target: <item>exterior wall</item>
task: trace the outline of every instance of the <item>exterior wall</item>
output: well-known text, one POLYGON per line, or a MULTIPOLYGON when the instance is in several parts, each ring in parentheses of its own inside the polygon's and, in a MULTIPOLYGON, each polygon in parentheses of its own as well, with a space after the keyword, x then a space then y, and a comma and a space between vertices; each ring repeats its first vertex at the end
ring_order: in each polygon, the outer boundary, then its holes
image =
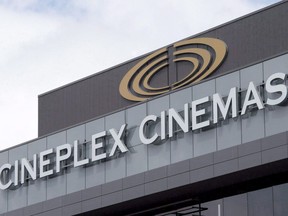
MULTIPOLYGON (((167 199, 168 201, 180 194, 189 193, 189 198, 197 197, 200 191, 205 191, 205 199, 207 200, 213 194, 213 190, 218 189, 215 194, 222 194, 222 187, 226 184, 233 187, 233 194, 237 194, 244 189, 238 188, 237 183, 246 182, 254 180, 255 183, 249 187, 255 188, 259 187, 255 182, 260 183, 258 179, 273 174, 280 174, 288 171, 288 132, 284 132, 279 134, 222 150, 179 162, 103 184, 34 204, 16 210, 10 211, 6 214, 0 214, 2 216, 24 216, 29 215, 44 216, 66 216, 96 211, 86 215, 113 215, 122 210, 121 206, 114 206, 126 202, 126 206, 138 206, 134 203, 139 198, 146 199, 139 202, 149 205, 154 200, 167 199), (167 194, 155 198, 160 191, 167 194), (107 208, 111 210, 105 209, 101 211, 100 208, 107 208), (230 173, 237 173, 234 176, 230 173), (257 166, 261 168, 254 169, 257 166), (209 194, 207 197, 207 190, 209 194), (274 162, 273 166, 270 165, 274 162)), ((208 211, 205 212, 204 216, 216 216, 218 205, 221 207, 221 215, 227 216, 231 216, 231 210, 238 209, 233 215, 250 216, 259 215, 270 216, 287 216, 287 194, 288 184, 282 184, 246 193, 238 195, 228 196, 221 196, 212 201, 202 203, 202 207, 207 207, 208 211)), ((151 215, 143 213, 142 215, 151 215)))
MULTIPOLYGON (((238 117, 236 121, 232 119, 226 120, 223 124, 211 129, 197 132, 189 132, 185 134, 177 133, 177 139, 169 139, 159 145, 144 145, 140 142, 137 131, 140 121, 148 114, 160 115, 160 111, 166 110, 170 107, 181 111, 184 103, 206 96, 210 96, 216 92, 227 95, 230 88, 237 86, 242 89, 247 89, 249 81, 253 81, 257 84, 261 84, 271 74, 278 72, 287 73, 288 63, 288 53, 258 64, 201 83, 157 98, 95 120, 39 139, 29 143, 18 146, 0 153, 0 160, 1 164, 8 162, 13 164, 15 160, 25 157, 32 160, 32 154, 67 143, 73 144, 73 141, 77 139, 80 143, 91 142, 91 135, 112 128, 119 129, 122 124, 128 123, 126 139, 129 151, 110 160, 89 167, 67 168, 62 174, 52 178, 29 181, 28 186, 24 185, 15 190, 0 191, 0 213, 9 212, 30 205, 41 203, 46 200, 52 200, 81 191, 100 185, 110 185, 117 184, 117 179, 122 186, 122 179, 139 174, 156 170, 156 176, 161 168, 189 159, 194 160, 187 172, 169 179, 153 181, 153 183, 146 182, 139 190, 145 189, 145 194, 169 189, 169 183, 174 187, 178 180, 184 184, 196 182, 201 180, 235 172, 240 170, 278 160, 287 158, 288 153, 286 132, 288 128, 287 123, 288 106, 277 107, 272 110, 267 109, 251 113, 247 118, 238 117), (201 166, 200 156, 204 157, 214 155, 210 165, 201 166), (252 142, 257 140, 262 142, 252 142)), ((107 205, 113 204, 113 200, 123 201, 123 192, 101 197, 101 207, 107 198, 107 205)), ((113 143, 111 139, 106 139, 106 150, 109 152, 113 143)), ((155 130, 160 130, 157 125, 155 130)))
MULTIPOLYGON (((39 96, 39 126, 38 133, 40 137, 56 131, 93 118, 99 117, 131 105, 136 103, 122 98, 118 90, 120 81, 129 69, 146 56, 145 55, 107 70, 71 84, 39 96)), ((223 74, 233 70, 247 66, 282 53, 288 51, 288 30, 286 22, 288 19, 288 2, 283 1, 259 12, 257 12, 192 37, 212 37, 222 39, 228 46, 228 55, 226 60, 213 76, 223 74)), ((173 46, 168 46, 169 66, 167 69, 163 70, 153 78, 152 86, 162 86, 171 84, 184 77, 183 71, 192 67, 188 63, 185 65, 175 65, 173 62, 173 46)))

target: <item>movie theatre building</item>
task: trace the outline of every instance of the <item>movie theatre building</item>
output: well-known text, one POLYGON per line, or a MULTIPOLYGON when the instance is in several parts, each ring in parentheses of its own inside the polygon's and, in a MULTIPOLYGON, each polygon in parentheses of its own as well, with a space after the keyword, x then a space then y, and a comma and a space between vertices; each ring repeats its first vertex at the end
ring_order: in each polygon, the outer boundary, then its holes
POLYGON ((288 94, 288 1, 283 1, 238 19, 177 42, 152 52, 46 93, 39 96, 39 138, 2 151, 0 153, 0 216, 10 216, 35 215, 39 216, 76 215, 153 215, 180 216, 184 215, 203 216, 288 216, 288 94))

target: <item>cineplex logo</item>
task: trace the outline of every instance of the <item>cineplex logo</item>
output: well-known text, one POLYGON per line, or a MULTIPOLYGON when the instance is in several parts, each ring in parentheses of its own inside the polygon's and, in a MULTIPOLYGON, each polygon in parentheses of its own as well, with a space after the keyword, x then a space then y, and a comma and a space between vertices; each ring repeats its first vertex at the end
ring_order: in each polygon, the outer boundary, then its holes
MULTIPOLYGON (((229 94, 224 97, 217 93, 183 104, 183 110, 179 112, 172 108, 162 111, 157 115, 148 115, 142 121, 139 127, 139 137, 142 143, 146 145, 155 144, 173 137, 181 131, 185 133, 191 132, 215 125, 224 120, 230 118, 236 118, 244 115, 253 110, 261 110, 268 106, 272 107, 278 105, 284 106, 287 101, 287 75, 283 73, 275 73, 269 76, 264 85, 257 86, 251 81, 245 91, 238 91, 237 87, 230 88, 229 94), (161 130, 157 132, 154 126, 159 123, 161 130), (208 113, 208 109, 213 111, 208 113)), ((33 160, 30 161, 26 158, 18 159, 13 164, 5 163, 0 168, 0 190, 11 189, 16 189, 28 181, 29 179, 34 180, 41 178, 51 177, 63 173, 62 170, 66 169, 65 164, 72 164, 72 167, 82 167, 94 165, 101 161, 105 163, 105 160, 112 159, 115 154, 121 154, 129 151, 125 142, 125 134, 130 133, 126 129, 128 124, 123 124, 118 131, 112 128, 107 131, 96 133, 92 136, 92 142, 88 145, 81 143, 76 139, 72 145, 69 143, 62 144, 55 148, 48 149, 39 153, 33 155, 33 160), (114 143, 110 152, 106 152, 104 141, 107 136, 113 137, 114 143), (80 154, 78 149, 82 149, 86 152, 85 148, 91 149, 90 155, 80 154)))
POLYGON ((210 75, 220 66, 227 54, 227 46, 223 41, 213 38, 195 38, 193 39, 185 40, 174 44, 173 62, 182 62, 184 61, 192 63, 193 67, 192 71, 189 72, 187 76, 169 86, 157 87, 152 87, 150 83, 155 74, 168 65, 168 48, 163 48, 151 54, 139 62, 129 70, 120 82, 119 91, 122 96, 128 100, 135 101, 143 101, 151 97, 159 95, 167 92, 202 80, 210 75))

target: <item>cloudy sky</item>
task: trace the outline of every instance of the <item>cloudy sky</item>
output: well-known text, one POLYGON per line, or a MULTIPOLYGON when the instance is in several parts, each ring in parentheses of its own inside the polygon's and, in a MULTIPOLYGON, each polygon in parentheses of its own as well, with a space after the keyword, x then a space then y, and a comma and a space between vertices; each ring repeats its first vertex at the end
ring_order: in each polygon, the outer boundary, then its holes
POLYGON ((100 71, 140 55, 208 29, 276 2, 277 0, 182 0, 35 0, 0 0, 0 150, 15 145, 28 141, 37 137, 38 95, 68 83, 100 71))

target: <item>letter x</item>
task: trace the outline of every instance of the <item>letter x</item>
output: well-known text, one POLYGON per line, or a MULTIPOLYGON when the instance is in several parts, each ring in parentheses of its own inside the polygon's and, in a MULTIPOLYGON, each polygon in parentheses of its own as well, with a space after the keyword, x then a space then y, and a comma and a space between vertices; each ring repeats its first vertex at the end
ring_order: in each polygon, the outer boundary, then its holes
POLYGON ((127 152, 128 150, 124 143, 121 141, 123 140, 121 140, 124 134, 124 132, 127 126, 127 124, 123 124, 120 129, 119 133, 117 134, 116 130, 114 129, 109 129, 110 132, 114 140, 115 141, 111 151, 109 155, 109 157, 113 156, 115 153, 117 146, 118 146, 122 153, 127 152))

